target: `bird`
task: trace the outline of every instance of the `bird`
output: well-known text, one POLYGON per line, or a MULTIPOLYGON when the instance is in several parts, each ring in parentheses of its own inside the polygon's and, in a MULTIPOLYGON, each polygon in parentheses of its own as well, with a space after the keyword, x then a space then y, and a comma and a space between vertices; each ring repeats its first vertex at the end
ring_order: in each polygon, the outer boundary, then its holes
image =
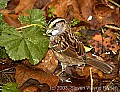
POLYGON ((62 71, 65 71, 67 66, 78 65, 76 66, 84 65, 82 64, 86 65, 86 64, 91 66, 103 72, 104 73, 110 74, 112 72, 113 68, 108 64, 97 59, 89 57, 86 53, 84 44, 80 41, 79 36, 78 36, 71 31, 71 28, 69 23, 63 18, 54 18, 52 19, 47 23, 46 34, 50 36, 50 42, 49 46, 53 51, 58 60, 61 62, 62 67, 62 71))

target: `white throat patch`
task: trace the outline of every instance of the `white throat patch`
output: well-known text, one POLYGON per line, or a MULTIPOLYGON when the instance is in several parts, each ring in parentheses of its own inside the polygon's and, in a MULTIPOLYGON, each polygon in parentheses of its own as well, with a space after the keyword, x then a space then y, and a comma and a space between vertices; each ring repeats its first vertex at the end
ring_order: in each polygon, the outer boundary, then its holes
POLYGON ((59 32, 59 30, 53 30, 52 33, 53 36, 57 35, 59 32))

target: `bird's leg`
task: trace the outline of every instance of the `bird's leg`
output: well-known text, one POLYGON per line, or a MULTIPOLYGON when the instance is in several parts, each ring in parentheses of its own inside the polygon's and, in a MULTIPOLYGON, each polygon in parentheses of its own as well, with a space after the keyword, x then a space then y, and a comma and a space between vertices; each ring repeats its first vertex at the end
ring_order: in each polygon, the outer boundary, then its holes
POLYGON ((66 73, 66 69, 68 65, 67 63, 62 63, 61 61, 62 70, 57 71, 57 73, 55 75, 59 77, 62 83, 63 82, 67 82, 65 81, 70 82, 70 78, 69 80, 66 73))
POLYGON ((62 75, 60 74, 64 74, 64 72, 65 72, 67 67, 67 63, 64 63, 60 62, 62 69, 58 69, 60 70, 55 71, 55 75, 58 76, 62 75))
POLYGON ((62 71, 62 72, 66 71, 67 65, 67 63, 62 63, 61 61, 62 71))

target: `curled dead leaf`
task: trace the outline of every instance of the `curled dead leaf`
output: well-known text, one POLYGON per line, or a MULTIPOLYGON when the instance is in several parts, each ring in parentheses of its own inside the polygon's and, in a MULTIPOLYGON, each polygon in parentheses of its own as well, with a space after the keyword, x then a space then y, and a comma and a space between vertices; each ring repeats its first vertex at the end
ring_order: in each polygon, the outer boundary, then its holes
POLYGON ((55 86, 57 86, 59 79, 59 78, 50 73, 47 73, 41 70, 33 69, 27 67, 21 64, 21 65, 16 66, 15 69, 16 67, 16 72, 15 77, 16 81, 19 85, 20 88, 27 80, 31 78, 34 79, 38 80, 40 83, 45 83, 49 85, 50 87, 55 86))

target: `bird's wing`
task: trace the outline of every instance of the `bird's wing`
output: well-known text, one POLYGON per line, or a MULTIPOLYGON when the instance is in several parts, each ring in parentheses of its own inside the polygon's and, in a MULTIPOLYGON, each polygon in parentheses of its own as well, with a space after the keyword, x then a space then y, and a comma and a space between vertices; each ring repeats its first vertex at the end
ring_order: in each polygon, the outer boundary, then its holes
POLYGON ((76 35, 71 33, 72 34, 65 33, 60 34, 62 35, 57 36, 53 42, 52 43, 53 47, 54 45, 53 49, 58 52, 67 56, 74 58, 76 58, 84 54, 85 52, 84 46, 82 42, 79 41, 76 35))

